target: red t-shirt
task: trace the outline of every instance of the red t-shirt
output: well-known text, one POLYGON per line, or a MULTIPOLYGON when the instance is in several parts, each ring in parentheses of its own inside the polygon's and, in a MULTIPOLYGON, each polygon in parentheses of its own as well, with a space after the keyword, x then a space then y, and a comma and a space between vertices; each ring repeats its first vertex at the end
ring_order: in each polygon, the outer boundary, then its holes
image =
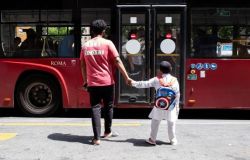
POLYGON ((88 86, 105 86, 114 84, 114 75, 115 69, 114 71, 115 65, 115 58, 119 56, 118 52, 113 43, 109 40, 99 37, 96 37, 86 42, 82 48, 81 52, 80 59, 81 60, 85 61, 86 65, 87 76, 87 80, 88 86))

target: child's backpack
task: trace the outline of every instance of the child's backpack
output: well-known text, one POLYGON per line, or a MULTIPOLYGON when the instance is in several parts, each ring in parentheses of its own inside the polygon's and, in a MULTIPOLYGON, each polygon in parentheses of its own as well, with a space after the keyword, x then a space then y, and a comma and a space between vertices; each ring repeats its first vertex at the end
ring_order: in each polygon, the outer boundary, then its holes
POLYGON ((170 82, 169 83, 165 83, 162 77, 160 78, 158 78, 161 86, 156 92, 155 101, 155 106, 160 109, 165 110, 171 110, 175 107, 176 101, 176 93, 172 88, 172 86, 176 80, 176 78, 172 78, 170 82))

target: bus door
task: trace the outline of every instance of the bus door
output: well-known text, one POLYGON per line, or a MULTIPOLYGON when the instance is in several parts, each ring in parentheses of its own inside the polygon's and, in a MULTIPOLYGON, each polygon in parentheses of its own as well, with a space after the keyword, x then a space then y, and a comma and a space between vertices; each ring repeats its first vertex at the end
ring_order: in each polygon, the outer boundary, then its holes
MULTIPOLYGON (((183 59, 185 46, 184 15, 185 6, 151 5, 143 5, 139 6, 129 5, 120 5, 118 8, 118 15, 119 49, 120 56, 130 77, 137 81, 147 80, 157 75, 159 67, 159 63, 164 60, 168 61, 172 64, 173 68, 172 74, 180 80, 183 70, 180 66, 183 66, 183 59)), ((140 107, 150 106, 154 101, 154 89, 136 89, 125 84, 123 77, 120 74, 119 78, 119 82, 117 86, 117 96, 118 107, 140 107)))

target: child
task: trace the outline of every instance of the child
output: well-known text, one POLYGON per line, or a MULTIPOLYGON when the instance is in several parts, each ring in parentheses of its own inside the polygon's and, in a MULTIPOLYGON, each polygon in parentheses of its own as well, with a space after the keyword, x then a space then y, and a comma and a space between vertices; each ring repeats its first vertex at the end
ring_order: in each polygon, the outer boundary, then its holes
POLYGON ((146 142, 152 145, 156 145, 156 139, 159 126, 161 120, 166 119, 168 124, 168 134, 171 145, 176 145, 177 141, 175 133, 175 124, 178 118, 179 104, 179 99, 180 95, 179 90, 179 84, 177 78, 176 78, 170 74, 172 68, 170 63, 166 61, 162 61, 160 64, 160 72, 161 76, 155 77, 150 79, 146 81, 132 81, 132 86, 138 88, 147 88, 154 87, 156 91, 162 86, 162 81, 166 84, 171 84, 170 88, 174 90, 176 94, 175 105, 175 107, 171 110, 165 110, 158 108, 155 105, 148 117, 152 119, 151 124, 151 131, 150 138, 146 140, 146 142))

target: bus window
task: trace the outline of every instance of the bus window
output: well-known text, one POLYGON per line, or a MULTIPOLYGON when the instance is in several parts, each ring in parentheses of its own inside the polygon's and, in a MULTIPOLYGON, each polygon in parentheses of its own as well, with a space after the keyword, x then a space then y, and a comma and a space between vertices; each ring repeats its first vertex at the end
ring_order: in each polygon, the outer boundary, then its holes
POLYGON ((21 57, 25 58, 38 57, 75 57, 74 48, 74 38, 66 38, 71 42, 71 50, 66 50, 67 46, 60 50, 60 46, 67 43, 63 43, 66 36, 70 37, 73 29, 72 19, 72 15, 71 11, 67 10, 59 10, 61 11, 53 10, 40 10, 42 11, 34 10, 14 10, 10 11, 2 11, 1 32, 1 40, 5 45, 4 51, 6 57, 21 57), (16 46, 14 39, 17 37, 21 37, 21 42, 16 46), (62 54, 62 50, 67 52, 62 54))
POLYGON ((237 51, 239 56, 242 57, 250 57, 250 26, 241 26, 243 27, 239 27, 239 40, 235 42, 239 42, 238 43, 237 51))
POLYGON ((0 57, 5 57, 5 56, 2 43, 1 42, 0 51, 0 57))
POLYGON ((247 18, 245 13, 250 13, 250 9, 238 8, 229 8, 225 9, 221 8, 196 8, 192 10, 192 26, 191 49, 191 57, 202 58, 214 58, 218 57, 227 58, 247 58, 250 54, 248 51, 249 31, 249 27, 246 20, 247 18))
POLYGON ((110 12, 111 12, 110 9, 106 8, 83 8, 81 12, 81 34, 82 32, 81 41, 81 42, 82 47, 84 43, 90 39, 91 39, 91 35, 90 26, 91 22, 97 19, 104 19, 107 24, 107 28, 105 31, 105 33, 104 38, 111 39, 110 28, 111 15, 110 12))

